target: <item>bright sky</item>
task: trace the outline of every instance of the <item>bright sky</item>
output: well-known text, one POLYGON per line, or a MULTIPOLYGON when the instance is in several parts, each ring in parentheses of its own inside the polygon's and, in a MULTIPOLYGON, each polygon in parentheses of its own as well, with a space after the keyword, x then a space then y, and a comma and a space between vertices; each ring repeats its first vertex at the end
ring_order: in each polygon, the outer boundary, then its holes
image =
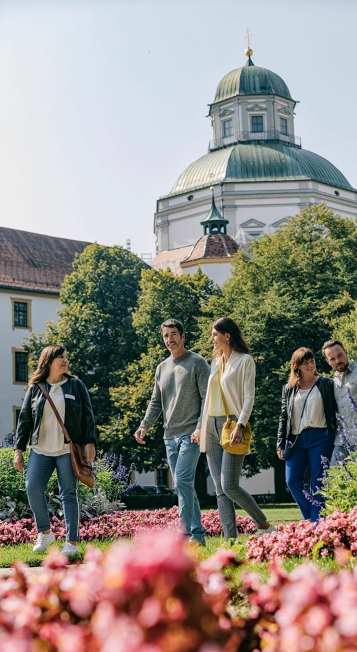
POLYGON ((245 64, 245 33, 248 26, 252 35, 253 61, 283 77, 293 98, 302 102, 296 106, 295 134, 301 136, 303 147, 327 158, 339 168, 353 186, 357 187, 356 65, 357 59, 357 2, 353 0, 5 0, 0 0, 0 225, 74 239, 124 245, 130 237, 134 253, 154 253, 153 217, 157 198, 168 193, 183 170, 206 152, 211 133, 207 104, 213 101, 217 84, 226 73, 245 64))

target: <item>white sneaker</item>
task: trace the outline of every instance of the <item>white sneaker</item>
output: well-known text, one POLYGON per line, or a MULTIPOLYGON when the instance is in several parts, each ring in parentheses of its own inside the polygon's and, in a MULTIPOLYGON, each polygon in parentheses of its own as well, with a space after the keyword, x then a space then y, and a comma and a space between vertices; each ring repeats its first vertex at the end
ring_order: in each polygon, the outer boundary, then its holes
POLYGON ((38 534, 38 537, 36 543, 33 548, 34 553, 35 552, 44 552, 55 540, 55 536, 51 530, 50 531, 49 533, 44 533, 42 532, 38 534))
POLYGON ((68 542, 67 541, 61 551, 61 553, 67 556, 74 555, 78 555, 79 553, 78 547, 68 542))
POLYGON ((262 535, 271 533, 278 530, 276 528, 274 525, 272 525, 267 529, 258 529, 256 533, 254 534, 258 535, 262 535))

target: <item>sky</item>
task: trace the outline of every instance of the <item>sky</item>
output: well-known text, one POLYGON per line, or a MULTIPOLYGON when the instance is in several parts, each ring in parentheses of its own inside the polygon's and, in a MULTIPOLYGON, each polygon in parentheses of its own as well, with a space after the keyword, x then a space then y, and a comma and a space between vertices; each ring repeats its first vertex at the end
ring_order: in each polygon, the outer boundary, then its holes
POLYGON ((254 63, 277 73, 287 84, 293 99, 300 101, 296 108, 295 134, 302 137, 302 146, 330 160, 357 187, 356 69, 357 55, 357 1, 351 0, 0 0, 0 226, 109 245, 125 245, 130 238, 133 253, 155 255, 153 220, 157 198, 167 194, 186 167, 205 154, 212 135, 207 105, 213 101, 218 83, 226 73, 245 64, 245 33, 249 27, 254 63))

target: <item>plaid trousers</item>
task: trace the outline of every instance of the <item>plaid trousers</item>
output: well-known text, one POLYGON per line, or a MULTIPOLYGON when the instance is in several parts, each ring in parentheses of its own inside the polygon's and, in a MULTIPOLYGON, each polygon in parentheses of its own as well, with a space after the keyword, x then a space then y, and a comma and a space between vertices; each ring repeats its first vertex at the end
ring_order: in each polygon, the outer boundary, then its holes
MULTIPOLYGON (((220 444, 220 438, 222 427, 226 420, 226 416, 220 416, 216 417, 208 416, 206 439, 206 450, 208 466, 216 491, 218 509, 225 538, 237 537, 235 506, 234 503, 247 512, 258 526, 262 524, 266 521, 266 517, 257 504, 252 496, 245 490, 239 486, 239 480, 244 461, 245 455, 234 455, 224 450, 220 444)), ((231 419, 237 420, 235 416, 231 415, 231 419)))

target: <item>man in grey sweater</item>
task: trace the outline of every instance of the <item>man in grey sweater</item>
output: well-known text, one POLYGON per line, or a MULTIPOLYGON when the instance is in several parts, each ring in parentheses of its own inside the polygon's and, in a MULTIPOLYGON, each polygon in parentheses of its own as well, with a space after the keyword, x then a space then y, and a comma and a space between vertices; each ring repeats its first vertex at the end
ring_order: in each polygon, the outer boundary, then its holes
POLYGON ((196 443, 199 439, 201 420, 210 369, 204 358, 186 349, 184 345, 185 336, 182 323, 174 319, 169 319, 162 324, 161 332, 165 345, 171 353, 170 357, 159 364, 156 370, 154 390, 144 418, 135 434, 136 441, 141 444, 146 444, 144 439, 148 429, 153 425, 162 411, 164 419, 164 440, 169 464, 178 497, 180 524, 180 531, 192 540, 205 545, 205 530, 202 524, 200 508, 194 486, 195 474, 200 452, 196 443))

